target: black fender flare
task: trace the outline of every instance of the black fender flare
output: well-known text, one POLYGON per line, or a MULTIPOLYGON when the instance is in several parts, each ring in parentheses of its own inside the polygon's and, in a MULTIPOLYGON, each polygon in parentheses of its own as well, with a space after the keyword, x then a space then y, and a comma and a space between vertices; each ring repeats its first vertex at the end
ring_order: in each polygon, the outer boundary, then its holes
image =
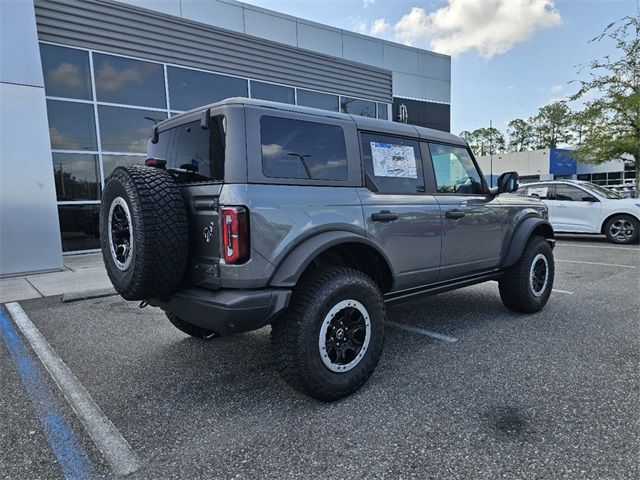
POLYGON ((294 287, 302 274, 307 267, 320 253, 334 246, 345 243, 360 243, 373 248, 383 257, 393 277, 394 272, 391 266, 392 264, 381 248, 369 239, 355 233, 346 231, 330 231, 316 234, 312 237, 305 240, 291 250, 284 259, 277 267, 269 282, 269 286, 289 288, 294 287))
POLYGON ((535 231, 540 231, 543 236, 549 241, 553 248, 555 239, 553 228, 549 222, 543 218, 530 216, 525 218, 520 222, 512 236, 508 247, 502 255, 501 264, 501 268, 506 268, 512 266, 519 260, 523 253, 528 240, 535 231))

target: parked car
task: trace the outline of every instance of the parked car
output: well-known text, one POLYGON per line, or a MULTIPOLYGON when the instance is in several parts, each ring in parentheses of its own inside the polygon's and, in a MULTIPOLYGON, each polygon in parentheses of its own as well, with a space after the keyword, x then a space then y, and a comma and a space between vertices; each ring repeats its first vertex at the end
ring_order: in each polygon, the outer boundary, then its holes
POLYGON ((585 181, 563 180, 559 181, 535 182, 521 186, 517 193, 522 195, 539 197, 549 208, 549 219, 556 232, 596 234, 605 234, 611 242, 622 244, 637 243, 639 237, 640 199, 634 198, 624 198, 616 193, 595 184, 585 181))
POLYGON ((291 386, 319 400, 332 401, 354 392, 369 378, 381 355, 384 341, 385 307, 432 294, 497 279, 502 302, 513 311, 531 313, 542 309, 550 296, 554 278, 554 232, 547 219, 547 207, 537 200, 507 194, 516 190, 518 175, 510 171, 499 178, 498 187, 489 189, 466 142, 449 133, 352 115, 248 99, 230 99, 171 118, 154 127, 145 166, 117 167, 105 184, 100 213, 100 236, 104 261, 111 281, 124 299, 139 300, 164 310, 173 325, 192 337, 207 338, 255 330, 271 323, 271 339, 278 370, 291 386))

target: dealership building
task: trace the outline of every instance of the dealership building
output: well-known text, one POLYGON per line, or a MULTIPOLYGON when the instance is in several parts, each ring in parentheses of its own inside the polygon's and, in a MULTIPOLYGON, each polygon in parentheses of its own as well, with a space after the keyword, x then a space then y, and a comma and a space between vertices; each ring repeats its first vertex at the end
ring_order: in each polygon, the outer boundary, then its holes
POLYGON ((0 276, 62 269, 62 255, 91 251, 99 248, 97 221, 101 191, 105 179, 117 165, 143 164, 148 136, 155 123, 189 109, 231 97, 241 96, 314 107, 430 127, 446 131, 450 129, 450 57, 350 32, 230 0, 13 0, 0 1, 2 27, 0 88, 0 276))

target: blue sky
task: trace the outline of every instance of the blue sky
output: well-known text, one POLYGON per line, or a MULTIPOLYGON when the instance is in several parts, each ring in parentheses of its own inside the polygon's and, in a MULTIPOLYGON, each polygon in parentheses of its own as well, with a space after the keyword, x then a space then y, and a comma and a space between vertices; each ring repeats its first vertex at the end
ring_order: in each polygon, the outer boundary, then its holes
POLYGON ((513 118, 526 118, 536 113, 539 107, 575 91, 576 86, 567 83, 578 77, 576 66, 613 51, 610 43, 587 43, 609 23, 628 15, 638 14, 638 0, 447 0, 432 1, 412 0, 244 0, 251 4, 352 31, 358 31, 401 43, 409 42, 416 47, 452 52, 452 132, 488 126, 490 119, 496 127, 506 131, 506 123, 513 118))

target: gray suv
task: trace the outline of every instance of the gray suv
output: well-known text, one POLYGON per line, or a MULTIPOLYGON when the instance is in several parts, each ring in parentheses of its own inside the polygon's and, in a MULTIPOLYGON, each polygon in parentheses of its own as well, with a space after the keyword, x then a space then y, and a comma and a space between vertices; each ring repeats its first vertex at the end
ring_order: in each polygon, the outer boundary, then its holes
POLYGON ((374 369, 383 350, 385 308, 429 295, 497 279, 501 298, 508 309, 526 313, 539 311, 550 297, 554 276, 554 232, 547 219, 547 209, 539 200, 508 194, 517 189, 517 173, 502 174, 495 189, 488 187, 466 142, 451 134, 408 125, 333 112, 236 97, 168 119, 154 127, 145 166, 117 167, 105 184, 100 213, 100 238, 105 265, 115 288, 126 300, 139 300, 164 310, 172 324, 192 337, 209 338, 254 330, 270 324, 273 350, 279 371, 291 386, 319 400, 334 401, 361 388, 374 369))

